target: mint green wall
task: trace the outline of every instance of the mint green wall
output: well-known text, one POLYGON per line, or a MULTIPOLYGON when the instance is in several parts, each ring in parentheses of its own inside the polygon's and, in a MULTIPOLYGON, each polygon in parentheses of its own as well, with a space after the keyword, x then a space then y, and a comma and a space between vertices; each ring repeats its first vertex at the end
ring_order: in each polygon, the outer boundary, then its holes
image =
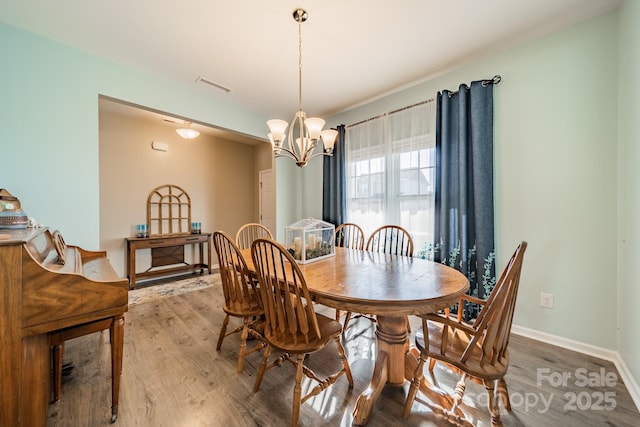
POLYGON ((636 379, 640 379, 640 311, 638 307, 640 300, 640 207, 640 30, 640 1, 626 1, 620 9, 620 30, 619 107, 619 197, 618 201, 619 213, 619 233, 618 244, 619 260, 618 331, 619 352, 627 363, 632 374, 636 379))
POLYGON ((450 71, 423 83, 331 118, 330 124, 348 124, 419 101, 434 97, 439 89, 457 89, 459 84, 500 74, 503 80, 495 89, 495 187, 498 261, 502 267, 520 240, 529 241, 523 273, 515 324, 609 349, 617 349, 616 331, 617 291, 616 224, 617 206, 616 188, 617 94, 617 13, 611 13, 547 37, 450 71), (555 309, 546 309, 539 306, 541 292, 554 293, 555 309))
POLYGON ((5 188, 21 199, 25 211, 40 222, 60 229, 68 241, 90 249, 98 247, 99 238, 98 111, 98 96, 102 94, 136 104, 256 136, 264 136, 266 118, 230 105, 223 96, 195 83, 184 86, 111 63, 68 47, 0 23, 0 55, 2 62, 0 69, 0 188, 5 188))
POLYGON ((305 190, 301 197, 302 201, 302 218, 315 218, 322 219, 322 193, 323 195, 322 179, 318 178, 323 176, 323 156, 320 156, 309 161, 302 174, 302 179, 303 187, 305 190))
POLYGON ((285 238, 284 233, 285 227, 301 219, 302 211, 303 173, 304 169, 300 169, 291 159, 284 157, 277 157, 275 161, 276 195, 276 241, 284 242, 285 238))

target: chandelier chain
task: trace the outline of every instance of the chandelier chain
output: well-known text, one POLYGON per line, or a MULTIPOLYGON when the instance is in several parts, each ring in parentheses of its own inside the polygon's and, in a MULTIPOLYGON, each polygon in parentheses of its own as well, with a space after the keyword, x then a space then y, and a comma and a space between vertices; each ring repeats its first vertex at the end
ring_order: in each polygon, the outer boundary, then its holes
POLYGON ((274 157, 286 156, 294 160, 299 167, 304 167, 309 159, 318 156, 332 156, 334 146, 338 132, 333 129, 322 130, 326 120, 315 117, 308 118, 306 114, 302 109, 302 23, 307 20, 307 12, 301 8, 294 10, 293 16, 298 25, 298 110, 290 124, 280 119, 274 119, 267 121, 270 131, 268 135, 272 145, 274 157), (313 153, 318 141, 322 141, 323 149, 319 152, 313 153), (295 133, 296 127, 299 132, 297 139, 295 133), (286 132, 288 126, 288 136, 286 132))
POLYGON ((303 12, 298 8, 298 15, 297 19, 298 25, 298 54, 299 86, 299 110, 302 110, 302 22, 303 24, 302 14, 303 12))

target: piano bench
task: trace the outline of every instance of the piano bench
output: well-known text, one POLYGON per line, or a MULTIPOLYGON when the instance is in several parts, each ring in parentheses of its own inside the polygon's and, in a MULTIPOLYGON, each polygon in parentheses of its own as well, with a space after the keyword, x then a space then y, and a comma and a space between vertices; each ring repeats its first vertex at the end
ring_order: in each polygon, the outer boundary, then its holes
POLYGON ((53 373, 53 381, 52 385, 53 393, 52 403, 57 402, 60 398, 61 394, 62 372, 63 368, 64 342, 79 337, 108 329, 110 330, 114 318, 107 318, 56 331, 51 334, 51 345, 53 373))

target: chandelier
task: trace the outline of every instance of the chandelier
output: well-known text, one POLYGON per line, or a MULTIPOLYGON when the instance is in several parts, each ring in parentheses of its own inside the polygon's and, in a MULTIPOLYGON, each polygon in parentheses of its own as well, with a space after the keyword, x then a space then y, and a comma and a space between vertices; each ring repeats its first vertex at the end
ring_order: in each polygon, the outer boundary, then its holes
POLYGON ((332 129, 322 130, 326 120, 319 118, 307 118, 306 114, 302 109, 302 23, 308 19, 308 13, 300 8, 293 11, 293 17, 298 24, 298 42, 299 57, 298 66, 299 88, 298 109, 290 125, 285 120, 275 119, 267 121, 270 131, 268 135, 272 145, 274 157, 279 157, 283 156, 292 158, 299 167, 304 167, 309 159, 322 155, 331 156, 338 132, 332 129), (322 139, 323 151, 312 153, 320 139, 322 139), (286 130, 289 125, 287 141, 286 130))

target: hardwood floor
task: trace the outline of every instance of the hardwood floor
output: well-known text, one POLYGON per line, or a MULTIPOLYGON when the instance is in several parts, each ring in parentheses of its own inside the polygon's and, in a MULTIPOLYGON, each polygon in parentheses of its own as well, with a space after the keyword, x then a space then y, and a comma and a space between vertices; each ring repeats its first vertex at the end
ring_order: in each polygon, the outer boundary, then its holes
MULTIPOLYGON (((260 390, 254 394, 252 389, 261 354, 255 353, 247 357, 243 373, 235 373, 239 336, 228 336, 219 353, 214 349, 223 317, 220 287, 214 287, 131 306, 126 316, 124 360, 118 420, 114 425, 120 427, 151 426, 183 427, 208 426, 290 426, 294 368, 288 365, 269 371, 265 376, 260 390)), ((511 413, 501 410, 504 426, 637 426, 640 415, 612 363, 514 335, 510 341, 511 365, 506 378, 513 409, 511 413), (562 375, 570 375, 563 385, 562 375)), ((63 383, 62 399, 57 403, 50 405, 47 426, 110 426, 110 364, 108 331, 75 339, 66 343, 65 362, 74 362, 76 371, 63 383)), ((351 426, 353 420, 351 412, 358 396, 367 386, 372 374, 375 350, 374 326, 365 318, 352 322, 347 332, 345 346, 356 385, 350 391, 344 376, 327 390, 302 405, 299 425, 351 426)), ((379 398, 368 426, 448 426, 446 422, 432 413, 428 407, 415 402, 410 418, 402 421, 401 416, 408 385, 401 387, 386 387, 379 398)), ((484 388, 469 381, 463 409, 478 426, 490 426, 484 388)), ((339 361, 331 348, 325 356, 320 352, 310 357, 309 366, 319 373, 338 367, 339 361)), ((434 370, 438 385, 449 392, 458 378, 439 363, 434 370)), ((411 328, 415 332, 420 325, 417 321, 411 328)))

